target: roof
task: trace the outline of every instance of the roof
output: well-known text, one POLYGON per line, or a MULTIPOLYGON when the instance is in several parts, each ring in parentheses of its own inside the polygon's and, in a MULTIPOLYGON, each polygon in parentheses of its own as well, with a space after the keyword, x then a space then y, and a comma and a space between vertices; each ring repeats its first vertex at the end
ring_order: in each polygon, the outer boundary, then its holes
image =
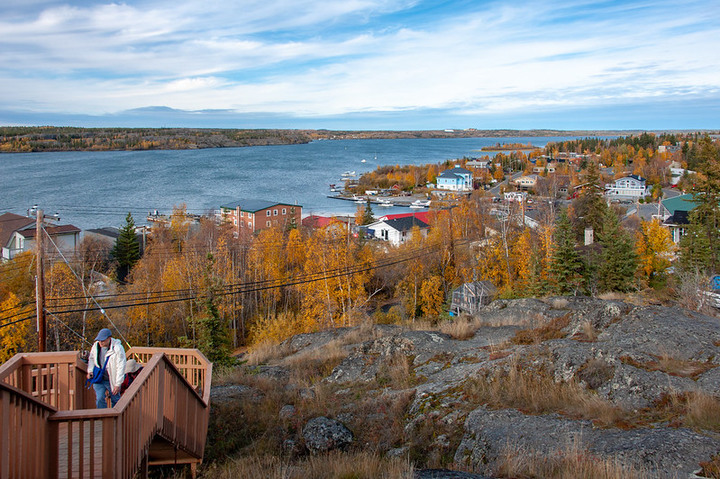
MULTIPOLYGON (((80 233, 80 229, 72 225, 59 225, 57 226, 45 226, 44 228, 49 235, 57 235, 71 233, 80 233)), ((27 239, 34 238, 36 234, 36 228, 29 228, 27 229, 23 229, 17 232, 22 236, 27 239)))
POLYGON ((316 228, 322 228, 334 223, 340 222, 339 220, 333 217, 327 217, 315 215, 310 215, 309 217, 303 218, 301 222, 302 226, 316 228))
POLYGON ((662 201, 662 205, 666 208, 671 215, 675 214, 676 211, 691 211, 697 206, 695 202, 693 202, 693 194, 686 194, 684 195, 678 196, 671 198, 666 199, 662 201))
POLYGON ((7 245, 14 232, 18 230, 26 227, 35 223, 35 219, 7 212, 1 215, 0 216, 0 246, 4 246, 7 245))
POLYGON ((485 294, 494 294, 497 290, 491 281, 484 280, 482 281, 477 281, 473 282, 465 283, 456 289, 455 291, 463 290, 467 290, 471 292, 476 295, 485 294))
POLYGON ((459 175, 472 175, 472 172, 464 168, 456 167, 451 169, 443 171, 438 177, 441 178, 452 178, 459 175))
POLYGON ((119 237, 120 232, 118 228, 112 227, 106 227, 102 228, 92 229, 85 230, 85 234, 90 233, 103 236, 109 237, 115 239, 119 237))
POLYGON ((300 207, 300 205, 294 205, 286 203, 275 202, 259 199, 240 199, 230 205, 222 205, 221 208, 234 210, 240 207, 241 211, 250 212, 252 213, 279 205, 294 207, 292 206, 300 207))
POLYGON ((423 212, 418 212, 395 214, 391 214, 385 215, 379 218, 380 221, 397 219, 399 218, 414 217, 428 224, 430 223, 430 211, 421 211, 423 212))
POLYGON ((687 211, 678 210, 671 216, 667 218, 664 222, 665 225, 686 225, 690 224, 689 217, 689 212, 687 211))
POLYGON ((383 221, 386 225, 396 230, 401 232, 410 230, 416 226, 420 228, 429 228, 429 225, 415 217, 405 217, 401 218, 391 219, 383 221))

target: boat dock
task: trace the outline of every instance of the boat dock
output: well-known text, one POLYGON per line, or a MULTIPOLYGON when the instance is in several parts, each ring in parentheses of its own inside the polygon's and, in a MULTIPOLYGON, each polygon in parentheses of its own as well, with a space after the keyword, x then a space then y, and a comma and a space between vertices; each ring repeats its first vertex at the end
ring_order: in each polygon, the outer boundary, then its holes
POLYGON ((411 196, 403 197, 394 197, 372 196, 354 196, 332 195, 325 195, 329 198, 353 202, 359 204, 365 204, 369 198, 371 205, 376 205, 380 207, 407 207, 409 208, 419 199, 411 196))

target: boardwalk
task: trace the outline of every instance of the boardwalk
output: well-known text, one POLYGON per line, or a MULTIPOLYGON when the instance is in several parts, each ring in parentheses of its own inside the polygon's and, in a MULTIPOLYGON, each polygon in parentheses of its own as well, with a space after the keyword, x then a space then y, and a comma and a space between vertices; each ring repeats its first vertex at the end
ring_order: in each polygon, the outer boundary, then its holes
POLYGON ((0 479, 32 477, 132 478, 136 473, 144 474, 150 466, 164 464, 190 464, 193 470, 202 460, 209 416, 209 396, 213 366, 198 350, 176 349, 131 348, 127 354, 144 364, 143 370, 113 409, 94 409, 94 393, 83 386, 87 368, 75 352, 18 354, 0 368, 0 416, 2 423, 0 434, 0 479))

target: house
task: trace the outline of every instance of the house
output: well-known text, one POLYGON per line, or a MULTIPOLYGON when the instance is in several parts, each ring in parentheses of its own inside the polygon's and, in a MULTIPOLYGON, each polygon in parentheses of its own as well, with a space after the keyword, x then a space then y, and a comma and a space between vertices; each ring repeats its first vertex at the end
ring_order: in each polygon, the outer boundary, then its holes
POLYGON ((670 229, 672 241, 677 244, 685 233, 689 220, 689 212, 693 210, 697 205, 693 200, 693 194, 686 194, 671 198, 667 198, 661 202, 660 211, 658 215, 659 219, 663 221, 663 225, 670 229))
POLYGON ((636 175, 629 175, 615 180, 615 184, 609 184, 605 186, 605 195, 609 198, 626 199, 637 200, 644 197, 648 194, 646 183, 646 179, 636 175))
MULTIPOLYGON (((0 244, 2 248, 2 261, 12 260, 16 255, 26 251, 36 250, 35 242, 36 232, 36 219, 10 213, 0 214, 0 244)), ((75 251, 79 242, 80 229, 72 225, 44 225, 44 229, 58 248, 65 253, 75 251)))
POLYGON ((301 224, 302 206, 256 199, 242 199, 229 205, 221 206, 221 215, 224 220, 232 223, 238 236, 241 232, 254 233, 275 227, 290 228, 301 224))
POLYGON ((458 314, 463 313, 472 314, 476 314, 482 306, 489 304, 493 299, 496 293, 496 289, 490 281, 474 281, 476 282, 465 283, 452 292, 452 300, 450 308, 451 312, 458 314))
POLYGON ((474 159, 466 162, 466 166, 469 168, 478 169, 487 169, 489 168, 491 164, 491 160, 487 159, 474 159))
POLYGON ((472 191, 473 183, 472 172, 466 169, 457 167, 443 171, 437 178, 437 189, 453 191, 472 191))
POLYGON ((427 224, 430 224, 431 211, 419 211, 418 212, 395 214, 390 214, 379 217, 376 221, 391 220, 401 218, 413 217, 427 224))
POLYGON ((423 221, 413 216, 408 216, 400 218, 380 220, 367 225, 368 236, 387 241, 395 246, 399 246, 411 238, 411 232, 414 227, 418 227, 423 238, 426 237, 429 229, 429 225, 423 221))
POLYGON ((330 225, 336 224, 343 225, 347 225, 347 221, 336 217, 328 217, 316 215, 311 215, 302 219, 301 223, 303 227, 317 229, 326 227, 330 225))
POLYGON ((531 174, 529 175, 525 175, 520 177, 515 180, 515 184, 517 188, 524 189, 531 189, 535 187, 539 178, 538 174, 531 174))
POLYGON ((555 172, 557 168, 557 164, 553 162, 552 162, 542 166, 537 166, 533 167, 533 173, 541 173, 545 172, 549 173, 553 173, 555 172))

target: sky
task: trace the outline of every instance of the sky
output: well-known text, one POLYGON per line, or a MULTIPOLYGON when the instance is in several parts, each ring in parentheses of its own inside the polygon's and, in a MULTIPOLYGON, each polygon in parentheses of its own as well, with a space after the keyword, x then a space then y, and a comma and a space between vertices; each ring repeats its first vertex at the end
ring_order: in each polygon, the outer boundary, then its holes
POLYGON ((115 3, 91 0, 1 0, 0 11, 0 125, 271 128, 384 129, 716 129, 720 128, 720 0, 642 1, 324 0, 131 0, 115 3))

